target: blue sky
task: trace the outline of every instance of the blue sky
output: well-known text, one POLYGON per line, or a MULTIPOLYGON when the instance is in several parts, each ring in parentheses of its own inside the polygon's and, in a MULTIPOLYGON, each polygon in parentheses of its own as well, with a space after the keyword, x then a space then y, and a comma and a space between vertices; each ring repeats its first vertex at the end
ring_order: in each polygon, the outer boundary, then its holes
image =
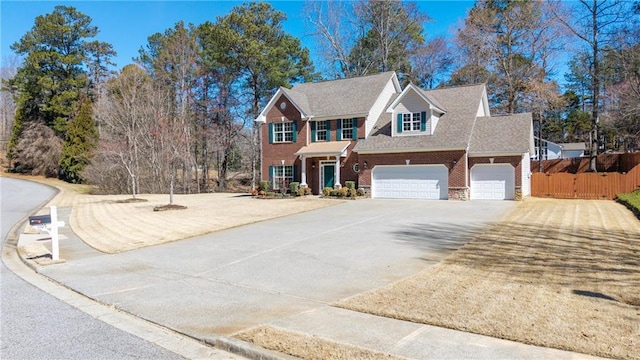
MULTIPOLYGON (((216 17, 225 15, 235 6, 242 4, 240 1, 26 1, 0 0, 1 30, 1 58, 3 63, 14 54, 9 48, 33 27, 35 18, 40 15, 51 13, 56 5, 74 6, 81 12, 91 17, 93 25, 97 26, 100 32, 95 39, 112 44, 118 55, 115 60, 119 69, 132 62, 132 58, 138 56, 138 50, 147 43, 147 37, 158 32, 162 32, 180 20, 197 25, 207 21, 215 21, 216 17)), ((447 34, 455 28, 473 5, 473 1, 418 1, 418 6, 434 20, 424 25, 428 37, 447 34)), ((311 49, 313 58, 313 40, 306 34, 307 28, 301 11, 304 1, 270 1, 275 8, 287 14, 288 18, 284 26, 285 31, 301 39, 303 45, 311 49)))

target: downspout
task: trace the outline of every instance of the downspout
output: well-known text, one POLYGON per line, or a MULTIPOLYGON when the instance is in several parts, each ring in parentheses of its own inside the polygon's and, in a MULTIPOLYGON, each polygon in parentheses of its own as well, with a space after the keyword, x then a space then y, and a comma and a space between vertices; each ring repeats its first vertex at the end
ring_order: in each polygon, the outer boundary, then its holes
MULTIPOLYGON (((257 134, 257 141, 259 142, 260 146, 260 155, 259 159, 260 163, 260 170, 259 174, 258 185, 263 179, 263 163, 264 165, 263 158, 263 148, 262 129, 263 123, 259 121, 258 125, 257 134)), ((253 189, 255 189, 257 184, 253 183, 253 189)), ((253 171, 255 172, 255 165, 253 171)))
POLYGON ((465 151, 465 186, 470 192, 469 185, 469 157, 468 155, 469 151, 469 147, 467 144, 467 147, 465 151))

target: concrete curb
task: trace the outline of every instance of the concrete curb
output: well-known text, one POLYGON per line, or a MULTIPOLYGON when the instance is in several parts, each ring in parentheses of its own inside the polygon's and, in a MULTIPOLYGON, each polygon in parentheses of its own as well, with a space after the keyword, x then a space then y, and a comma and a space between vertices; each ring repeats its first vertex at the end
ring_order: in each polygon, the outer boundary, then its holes
POLYGON ((223 350, 254 360, 287 360, 300 359, 283 353, 281 353, 266 349, 256 345, 237 339, 225 337, 219 337, 209 340, 205 340, 205 343, 209 344, 219 349, 223 350))
POLYGON ((243 353, 255 355, 254 359, 288 359, 269 353, 263 349, 264 353, 259 349, 240 341, 236 342, 231 339, 217 339, 212 343, 203 340, 194 338, 119 309, 113 306, 101 303, 79 292, 40 273, 38 269, 39 265, 32 261, 26 259, 24 252, 20 250, 20 242, 19 230, 25 226, 29 216, 38 212, 56 196, 60 193, 60 189, 43 184, 57 191, 52 196, 37 206, 34 211, 22 218, 11 227, 2 245, 1 258, 6 267, 20 278, 52 296, 95 318, 104 322, 118 329, 134 335, 158 346, 190 359, 229 359, 244 357, 243 353), (222 347, 237 351, 237 357, 222 347), (235 344, 226 346, 223 344, 235 344))

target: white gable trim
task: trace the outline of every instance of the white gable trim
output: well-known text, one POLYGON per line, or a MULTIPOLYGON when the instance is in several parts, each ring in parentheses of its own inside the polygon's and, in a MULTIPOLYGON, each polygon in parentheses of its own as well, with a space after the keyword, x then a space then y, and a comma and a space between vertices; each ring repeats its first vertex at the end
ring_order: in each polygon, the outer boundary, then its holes
POLYGON ((416 86, 412 83, 410 83, 385 111, 389 112, 393 112, 394 110, 404 97, 409 91, 414 91, 420 97, 429 105, 431 109, 435 109, 444 114, 446 111, 442 109, 437 106, 416 86))
POLYGON ((486 84, 483 84, 482 102, 481 105, 484 109, 484 112, 486 117, 491 117, 490 110, 488 99, 486 84))
POLYGON ((393 71, 392 78, 393 79, 391 79, 395 88, 396 93, 400 93, 402 90, 401 86, 397 77, 397 74, 394 72, 393 71))
POLYGON ((276 101, 281 97, 279 96, 285 96, 294 106, 300 113, 302 118, 307 118, 311 116, 305 113, 301 109, 289 95, 285 92, 283 87, 280 87, 270 100, 262 111, 256 119, 254 119, 255 122, 266 123, 266 115, 271 109, 275 105, 276 101))

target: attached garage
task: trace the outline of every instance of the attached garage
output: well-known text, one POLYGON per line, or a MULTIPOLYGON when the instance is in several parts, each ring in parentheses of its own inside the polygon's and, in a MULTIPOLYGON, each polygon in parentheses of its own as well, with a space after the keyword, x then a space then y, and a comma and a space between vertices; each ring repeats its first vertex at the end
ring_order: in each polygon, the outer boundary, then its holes
POLYGON ((448 170, 446 166, 442 165, 409 165, 405 166, 377 166, 372 169, 372 198, 396 198, 419 199, 442 199, 446 200, 448 197, 448 170))
POLYGON ((515 169, 509 164, 477 164, 471 168, 471 200, 501 200, 514 199, 515 193, 515 169))

